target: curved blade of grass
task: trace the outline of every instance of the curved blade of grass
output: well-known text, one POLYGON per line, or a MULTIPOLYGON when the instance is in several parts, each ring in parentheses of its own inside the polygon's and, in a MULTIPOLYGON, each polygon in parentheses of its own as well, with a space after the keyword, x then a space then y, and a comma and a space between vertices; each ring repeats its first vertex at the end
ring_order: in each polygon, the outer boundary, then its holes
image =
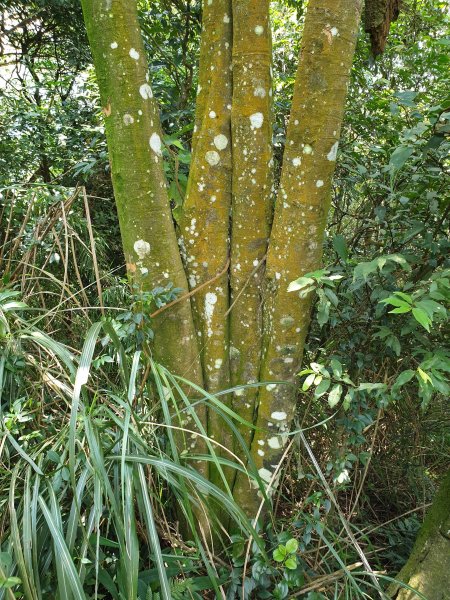
POLYGON ((172 600, 170 586, 166 573, 166 569, 164 565, 164 561, 161 553, 161 549, 158 535, 153 515, 153 510, 147 488, 147 482, 142 464, 138 464, 137 466, 141 493, 144 510, 144 515, 149 535, 150 543, 155 559, 155 561, 159 576, 160 590, 159 592, 161 596, 162 600, 172 600))
MULTIPOLYGON (((170 374, 165 368, 160 365, 155 366, 161 373, 162 378, 166 383, 174 406, 177 407, 177 404, 175 396, 172 391, 172 386, 175 388, 186 407, 189 407, 189 413, 196 425, 202 435, 211 456, 214 464, 219 474, 225 489, 229 496, 232 497, 232 493, 228 483, 227 478, 218 460, 218 456, 213 445, 210 440, 203 424, 197 414, 196 411, 191 408, 191 402, 184 392, 182 388, 175 377, 170 374)), ((186 385, 190 387, 191 383, 186 381, 186 385)))
POLYGON ((22 536, 24 559, 24 563, 28 574, 34 585, 35 579, 32 557, 32 530, 31 513, 32 509, 31 504, 31 492, 30 488, 31 468, 27 466, 23 491, 23 503, 22 526, 22 536))
POLYGON ((26 600, 37 600, 37 595, 29 580, 23 553, 20 537, 20 531, 18 526, 17 513, 15 507, 15 486, 18 473, 18 466, 13 471, 11 477, 9 500, 9 513, 10 519, 11 541, 18 569, 22 583, 24 595, 26 600))
POLYGON ((22 334, 19 338, 31 340, 44 348, 54 353, 64 364, 68 369, 72 377, 75 376, 76 368, 74 361, 74 357, 67 349, 64 345, 56 341, 41 331, 34 331, 29 334, 22 334))
MULTIPOLYGON (((68 600, 72 600, 73 596, 71 591, 71 587, 64 567, 63 561, 59 560, 58 553, 55 552, 55 559, 54 561, 56 569, 58 585, 59 596, 68 600)), ((50 501, 50 510, 55 526, 58 530, 62 538, 63 529, 62 524, 62 518, 59 506, 52 486, 49 482, 47 485, 50 501)))
POLYGON ((66 537, 66 544, 70 553, 72 553, 74 548, 75 543, 79 517, 80 517, 79 508, 81 504, 81 501, 88 476, 90 474, 88 468, 85 468, 81 474, 78 480, 76 489, 72 503, 67 526, 66 537))
MULTIPOLYGON (((128 438, 131 415, 131 407, 135 396, 136 384, 136 379, 140 363, 141 351, 136 351, 133 357, 132 365, 128 384, 127 397, 128 402, 125 406, 125 415, 123 431, 122 448, 121 471, 121 476, 122 482, 125 481, 125 456, 128 450, 128 438)), ((122 508, 125 512, 125 486, 122 485, 122 508)))
POLYGON ((73 489, 76 489, 75 478, 75 446, 76 430, 78 414, 78 408, 82 386, 86 384, 88 380, 93 355, 95 347, 102 324, 101 322, 93 324, 90 328, 85 339, 78 367, 76 374, 72 402, 72 406, 69 427, 69 469, 71 477, 73 489))
MULTIPOLYGON (((199 489, 214 497, 224 506, 228 509, 235 520, 247 533, 251 534, 264 557, 267 557, 263 544, 259 537, 243 510, 221 490, 197 472, 182 466, 182 465, 159 458, 154 458, 132 455, 127 455, 126 460, 132 462, 152 465, 156 468, 164 473, 166 471, 172 471, 191 481, 196 484, 199 489)), ((113 460, 117 457, 111 457, 113 460)))
POLYGON ((41 495, 40 494, 38 500, 43 514, 53 539, 55 547, 55 554, 61 562, 67 576, 67 580, 75 600, 86 600, 86 597, 83 591, 81 583, 69 552, 59 529, 50 511, 41 495))
POLYGON ((33 460, 23 449, 16 441, 12 435, 5 429, 4 433, 10 443, 22 458, 28 463, 32 466, 36 473, 43 475, 41 470, 33 460))
POLYGON ((35 575, 35 582, 37 595, 40 600, 42 597, 39 574, 38 547, 37 533, 38 531, 38 519, 37 515, 38 507, 38 499, 40 487, 40 476, 36 473, 33 488, 33 492, 30 505, 31 533, 31 544, 33 568, 35 575))

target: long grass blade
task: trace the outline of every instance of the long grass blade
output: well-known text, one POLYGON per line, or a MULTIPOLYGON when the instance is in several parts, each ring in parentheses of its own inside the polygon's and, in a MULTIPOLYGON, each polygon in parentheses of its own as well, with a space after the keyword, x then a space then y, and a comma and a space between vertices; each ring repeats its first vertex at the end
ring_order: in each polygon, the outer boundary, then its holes
POLYGON ((40 495, 38 500, 43 514, 53 539, 55 548, 55 554, 58 560, 60 560, 67 576, 68 584, 69 584, 75 600, 87 600, 83 590, 81 582, 79 578, 70 554, 68 550, 61 532, 58 527, 50 511, 41 495, 40 495))

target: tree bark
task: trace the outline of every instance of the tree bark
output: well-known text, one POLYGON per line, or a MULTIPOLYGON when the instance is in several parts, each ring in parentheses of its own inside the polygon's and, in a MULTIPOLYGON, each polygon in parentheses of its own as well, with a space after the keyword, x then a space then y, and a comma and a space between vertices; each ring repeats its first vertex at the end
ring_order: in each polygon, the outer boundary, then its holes
MULTIPOLYGON (((233 161, 232 237, 230 277, 231 295, 230 329, 230 354, 232 385, 255 384, 259 379, 262 344, 262 311, 265 262, 272 211, 273 180, 272 133, 272 77, 271 34, 269 15, 269 2, 265 0, 233 0, 233 102, 232 115, 233 161)), ((234 393, 233 408, 246 421, 253 422, 258 388, 241 388, 234 393)), ((249 447, 252 436, 252 430, 243 425, 240 432, 249 447)))
MULTIPOLYGON (((424 595, 429 600, 448 600, 450 596, 450 471, 448 471, 432 505, 428 512, 421 528, 410 557, 405 565, 397 576, 397 579, 424 595)), ((419 597, 416 593, 397 584, 392 584, 388 591, 389 595, 397 600, 414 600, 419 597)))
MULTIPOLYGON (((157 105, 150 86, 146 56, 139 27, 135 2, 127 0, 82 0, 82 6, 99 87, 105 122, 115 199, 117 204, 122 241, 129 277, 145 290, 170 283, 186 292, 188 288, 174 229, 163 169, 163 144, 157 105)), ((155 354, 157 359, 175 374, 181 375, 199 384, 203 382, 198 356, 198 349, 189 300, 178 303, 155 319, 155 354)))
MULTIPOLYGON (((323 239, 330 201, 332 177, 334 172, 338 143, 344 112, 346 94, 356 42, 361 12, 361 0, 311 0, 308 5, 285 148, 282 170, 267 258, 266 281, 266 303, 264 311, 265 336, 260 381, 287 381, 293 384, 300 368, 305 340, 310 322, 311 296, 299 298, 298 294, 287 292, 288 284, 300 276, 317 269, 321 263, 323 239)), ((296 385, 269 384, 259 389, 256 428, 251 452, 261 478, 266 484, 270 481, 281 457, 296 407, 296 385)), ((259 501, 257 495, 250 493, 244 477, 239 476, 235 496, 245 506, 250 514, 254 514, 259 501)))

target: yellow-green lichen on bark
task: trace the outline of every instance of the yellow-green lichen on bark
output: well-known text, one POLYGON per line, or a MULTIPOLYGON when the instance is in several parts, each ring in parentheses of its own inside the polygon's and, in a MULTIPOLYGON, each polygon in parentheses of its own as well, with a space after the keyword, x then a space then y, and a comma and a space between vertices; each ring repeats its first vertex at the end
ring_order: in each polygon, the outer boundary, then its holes
MULTIPOLYGON (((269 2, 256 0, 234 0, 233 5, 233 94, 232 114, 233 166, 232 227, 230 277, 232 311, 230 315, 230 357, 232 386, 255 383, 259 380, 262 334, 262 297, 266 254, 272 208, 273 165, 272 150, 272 88, 271 65, 271 33, 269 17, 269 2)), ((243 388, 234 393, 233 406, 235 411, 248 422, 253 421, 257 388, 243 388)), ((246 444, 250 444, 252 432, 248 427, 242 427, 241 432, 246 444)))
MULTIPOLYGON (((294 381, 300 367, 305 339, 310 321, 311 297, 300 299, 298 294, 287 292, 288 284, 294 279, 318 268, 321 263, 323 237, 330 200, 331 185, 344 109, 345 100, 360 18, 361 0, 311 0, 308 5, 285 148, 281 178, 267 258, 264 355, 260 377, 261 381, 294 381)), ((277 466, 295 410, 296 386, 279 384, 261 387, 258 398, 257 432, 252 442, 252 455, 262 479, 268 481, 277 466)), ((241 496, 251 513, 255 506, 255 496, 251 500, 248 490, 242 489, 241 496)))
MULTIPOLYGON (((214 280, 194 293, 192 297, 193 312, 202 363, 205 388, 213 394, 229 386, 228 338, 228 321, 226 314, 229 304, 228 264, 229 256, 229 226, 231 195, 231 103, 232 99, 231 44, 232 18, 230 0, 215 0, 211 3, 205 0, 203 10, 199 84, 192 159, 187 191, 180 228, 180 243, 191 290, 214 280)), ((214 411, 210 411, 208 427, 209 435, 217 441, 230 447, 223 424, 219 423, 214 411)))
MULTIPOLYGON (((148 74, 147 59, 138 23, 136 1, 120 0, 111 3, 103 0, 82 0, 82 6, 99 87, 105 122, 114 193, 118 211, 122 241, 129 276, 146 290, 171 282, 186 292, 188 288, 173 224, 163 169, 163 144, 157 104, 154 99, 148 74)), ((154 349, 156 358, 173 373, 183 376, 201 385, 202 379, 196 338, 189 300, 180 302, 158 316, 154 321, 155 339, 154 349)))

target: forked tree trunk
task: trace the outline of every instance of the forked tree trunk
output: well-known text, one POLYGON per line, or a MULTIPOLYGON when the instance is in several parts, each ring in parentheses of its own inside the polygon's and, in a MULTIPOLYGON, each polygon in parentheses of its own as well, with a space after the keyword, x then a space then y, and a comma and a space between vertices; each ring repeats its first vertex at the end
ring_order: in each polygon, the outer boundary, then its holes
MULTIPOLYGON (((149 86, 145 56, 137 19, 134 0, 82 0, 84 12, 104 109, 113 181, 129 275, 151 287, 169 281, 187 291, 183 260, 193 297, 182 301, 163 313, 157 324, 155 345, 158 358, 170 369, 205 385, 213 393, 228 386, 278 380, 294 381, 300 365, 310 317, 311 298, 301 299, 287 292, 289 282, 319 266, 341 124, 361 10, 361 0, 313 0, 309 2, 272 230, 273 196, 271 46, 268 0, 205 0, 192 163, 178 244, 173 226, 162 167, 162 146, 157 107, 149 86)), ((269 482, 278 463, 295 408, 295 386, 272 385, 239 391, 228 401, 243 418, 256 424, 256 434, 246 427, 241 429, 263 482, 269 482)), ((235 497, 254 516, 259 500, 245 477, 237 477, 235 497)), ((210 414, 209 434, 231 449, 233 444, 224 427, 210 414)))
MULTIPOLYGON (((300 299, 298 295, 287 291, 289 282, 318 268, 321 263, 323 238, 330 203, 332 178, 334 171, 340 132, 343 118, 346 94, 358 31, 361 9, 361 0, 311 0, 308 5, 283 161, 281 178, 267 258, 266 277, 266 302, 264 312, 264 354, 259 381, 285 381, 293 383, 300 368, 305 340, 310 322, 311 296, 300 299)), ((269 384, 259 390, 256 430, 251 449, 261 479, 269 484, 281 457, 296 406, 296 385, 269 384)), ((250 493, 244 477, 239 476, 234 496, 253 514, 256 509, 259 497, 250 493)))

